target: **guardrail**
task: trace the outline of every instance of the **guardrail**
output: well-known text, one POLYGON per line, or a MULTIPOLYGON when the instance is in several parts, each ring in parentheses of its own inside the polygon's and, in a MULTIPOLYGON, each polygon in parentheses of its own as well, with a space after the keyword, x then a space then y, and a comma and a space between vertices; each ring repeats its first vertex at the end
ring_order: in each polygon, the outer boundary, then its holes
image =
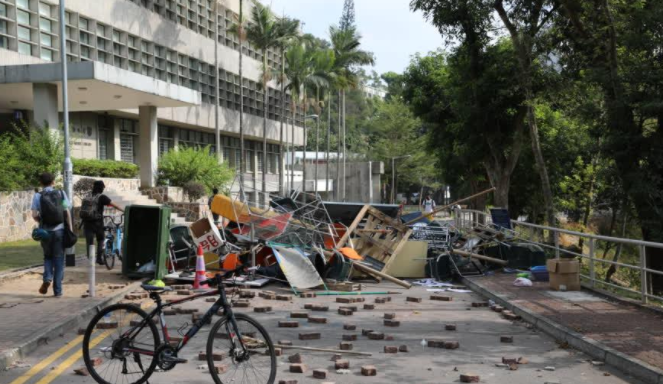
MULTIPOLYGON (((647 247, 663 249, 663 244, 631 239, 602 236, 524 222, 516 220, 511 220, 512 230, 505 230, 517 240, 538 245, 544 248, 553 250, 557 259, 563 254, 574 255, 588 261, 588 275, 581 272, 581 277, 587 281, 590 288, 608 286, 620 291, 625 291, 638 296, 643 303, 647 303, 651 298, 663 302, 663 297, 652 294, 651 289, 651 274, 663 275, 663 271, 654 270, 647 267, 647 247), (638 274, 640 282, 638 291, 633 288, 597 278, 597 271, 604 265, 626 268, 638 274), (631 247, 625 251, 636 249, 637 255, 637 265, 596 257, 599 242, 606 242, 605 256, 612 245, 616 245, 615 249, 631 247), (560 247, 560 235, 577 237, 583 246, 579 253, 560 247), (588 246, 585 254, 585 242, 588 246), (552 242, 544 240, 552 238, 552 242)), ((485 212, 474 210, 456 210, 454 216, 455 226, 460 229, 468 230, 477 227, 489 227, 492 223, 491 216, 485 212)))

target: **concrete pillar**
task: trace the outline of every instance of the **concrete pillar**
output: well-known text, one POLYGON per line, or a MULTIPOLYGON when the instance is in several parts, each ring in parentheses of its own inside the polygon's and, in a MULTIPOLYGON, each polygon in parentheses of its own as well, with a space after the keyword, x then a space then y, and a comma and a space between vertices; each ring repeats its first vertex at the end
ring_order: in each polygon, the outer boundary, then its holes
POLYGON ((43 128, 48 127, 59 132, 58 96, 58 90, 57 85, 41 83, 33 83, 33 103, 34 107, 33 120, 33 125, 43 128))
POLYGON ((158 160, 158 136, 157 113, 157 108, 153 106, 139 106, 139 130, 138 163, 140 170, 141 186, 144 188, 150 188, 156 186, 156 175, 158 160))
POLYGON ((179 128, 173 127, 171 128, 171 132, 173 136, 173 150, 178 150, 179 148, 179 128))

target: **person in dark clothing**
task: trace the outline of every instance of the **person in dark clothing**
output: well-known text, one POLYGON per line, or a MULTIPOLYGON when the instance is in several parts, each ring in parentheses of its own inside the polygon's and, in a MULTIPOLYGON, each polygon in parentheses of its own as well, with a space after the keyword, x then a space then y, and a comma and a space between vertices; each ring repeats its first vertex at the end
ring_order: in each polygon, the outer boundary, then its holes
POLYGON ((110 206, 122 212, 123 212, 123 209, 113 203, 109 197, 103 194, 105 188, 104 181, 98 180, 94 182, 92 192, 86 199, 92 200, 96 214, 93 219, 87 219, 83 218, 83 224, 87 250, 89 246, 94 244, 95 237, 97 241, 96 263, 103 264, 101 256, 104 251, 104 236, 105 238, 103 215, 105 206, 110 206))
MULTIPOLYGON (((212 203, 214 199, 214 198, 219 192, 218 188, 213 188, 212 192, 214 193, 209 197, 208 202, 208 206, 211 212, 212 203)), ((217 214, 212 213, 214 223, 218 223, 219 219, 219 215, 217 214)))

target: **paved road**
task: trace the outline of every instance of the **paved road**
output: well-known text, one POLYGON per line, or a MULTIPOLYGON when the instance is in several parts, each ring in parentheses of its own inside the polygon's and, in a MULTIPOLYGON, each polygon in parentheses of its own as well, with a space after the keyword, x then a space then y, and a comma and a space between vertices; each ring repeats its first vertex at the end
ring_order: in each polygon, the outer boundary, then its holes
MULTIPOLYGON (((370 357, 348 357, 352 370, 348 376, 334 373, 330 353, 301 352, 309 369, 306 374, 289 373, 287 356, 296 352, 288 351, 279 358, 277 380, 296 379, 300 383, 321 383, 325 380, 312 379, 311 370, 319 368, 329 369, 330 373, 327 381, 339 383, 458 383, 460 373, 471 372, 480 375, 483 383, 529 384, 536 383, 591 383, 610 384, 639 382, 607 367, 590 364, 588 356, 574 350, 562 348, 549 338, 529 328, 523 323, 504 320, 497 314, 485 308, 467 310, 471 303, 482 301, 477 295, 465 293, 449 293, 455 298, 451 303, 428 300, 430 293, 422 288, 415 288, 407 292, 407 296, 423 297, 423 303, 406 303, 404 295, 392 295, 392 303, 377 304, 374 311, 362 309, 363 304, 358 302, 359 311, 352 316, 340 316, 336 310, 341 304, 337 304, 334 297, 322 297, 281 302, 253 299, 252 306, 271 305, 275 311, 265 314, 253 313, 252 309, 241 310, 256 316, 269 330, 274 340, 291 340, 294 344, 326 348, 337 348, 343 334, 356 333, 360 336, 354 344, 354 350, 373 353, 370 357), (300 327, 292 329, 277 328, 277 321, 288 319, 290 310, 303 310, 304 304, 309 302, 329 304, 330 312, 315 313, 328 318, 330 324, 310 324, 300 319, 300 327), (434 337, 460 341, 460 349, 450 350, 421 347, 421 340, 434 337), (502 357, 515 358, 523 356, 529 360, 529 364, 519 366, 517 371, 496 367, 502 357), (373 341, 361 336, 361 328, 372 328, 393 336, 394 341, 373 341), (386 312, 394 312, 402 323, 399 328, 385 328, 381 317, 386 312), (386 345, 407 345, 411 352, 388 356, 382 352, 386 345), (317 341, 298 341, 298 333, 317 330, 322 333, 322 339, 317 341), (364 377, 359 374, 360 366, 374 364, 378 370, 378 377, 364 377), (500 335, 514 335, 514 344, 500 344, 500 335), (343 323, 357 324, 357 332, 343 331, 343 323), (444 323, 456 324, 458 330, 454 332, 444 331, 444 323), (555 371, 546 371, 544 367, 555 367, 555 371)), ((0 373, 0 384, 71 384, 93 383, 92 378, 73 375, 73 369, 83 366, 80 347, 82 336, 67 334, 43 347, 23 362, 25 366, 0 373)), ((206 369, 206 363, 197 360, 197 353, 203 350, 210 327, 206 326, 181 354, 188 362, 166 373, 158 372, 151 378, 151 383, 211 383, 212 379, 206 369)), ((183 322, 191 322, 189 315, 167 317, 172 334, 183 322)), ((204 310, 210 304, 200 300, 185 306, 204 310)), ((381 284, 365 290, 399 290, 387 284, 381 284)), ((367 296, 366 303, 372 303, 375 296, 367 296)))

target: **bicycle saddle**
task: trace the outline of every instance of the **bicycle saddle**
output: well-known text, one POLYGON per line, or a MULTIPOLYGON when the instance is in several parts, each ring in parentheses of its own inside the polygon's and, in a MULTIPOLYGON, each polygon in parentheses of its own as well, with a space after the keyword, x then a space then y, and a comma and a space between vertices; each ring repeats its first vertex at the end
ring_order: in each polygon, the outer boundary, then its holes
POLYGON ((141 287, 142 288, 147 291, 155 292, 160 291, 164 292, 166 291, 170 291, 174 290, 170 287, 162 287, 145 284, 142 284, 141 287))

